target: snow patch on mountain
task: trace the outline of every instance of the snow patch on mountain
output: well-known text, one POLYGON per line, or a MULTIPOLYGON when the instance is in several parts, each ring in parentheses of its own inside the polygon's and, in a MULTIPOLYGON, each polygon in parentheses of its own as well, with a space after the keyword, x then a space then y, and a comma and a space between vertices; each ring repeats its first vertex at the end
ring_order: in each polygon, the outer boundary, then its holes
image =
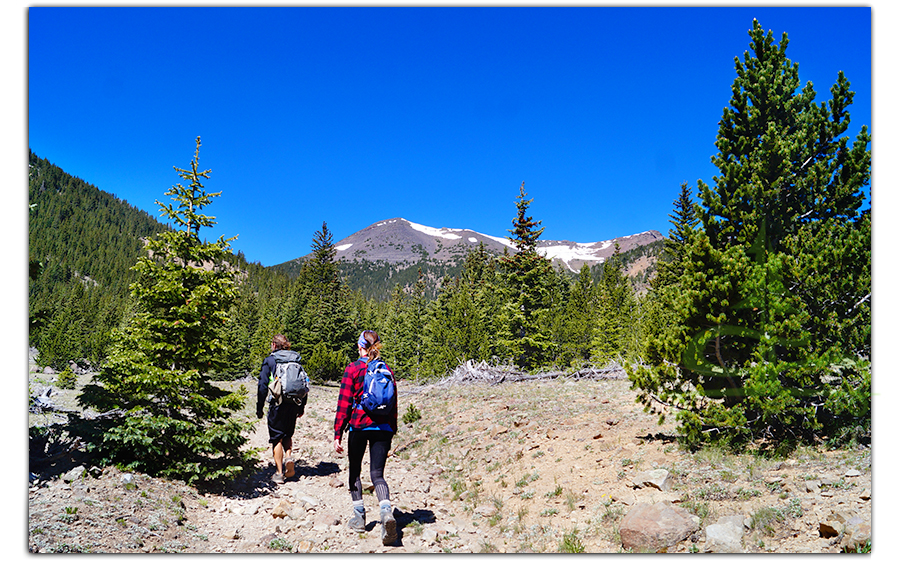
POLYGON ((600 248, 596 247, 595 243, 577 243, 573 245, 559 245, 538 247, 536 252, 549 259, 557 259, 562 261, 568 266, 570 270, 575 271, 575 269, 570 263, 576 260, 602 263, 605 258, 598 258, 596 253, 598 249, 603 249, 612 244, 609 242, 604 242, 600 248))
POLYGON ((462 231, 461 229, 437 228, 430 227, 414 223, 410 221, 406 221, 409 225, 412 228, 427 235, 452 240, 458 240, 462 238, 461 236, 453 233, 453 231, 462 231))
POLYGON ((512 249, 516 249, 515 245, 512 241, 507 238, 503 237, 497 237, 483 234, 479 233, 480 235, 504 245, 512 249))

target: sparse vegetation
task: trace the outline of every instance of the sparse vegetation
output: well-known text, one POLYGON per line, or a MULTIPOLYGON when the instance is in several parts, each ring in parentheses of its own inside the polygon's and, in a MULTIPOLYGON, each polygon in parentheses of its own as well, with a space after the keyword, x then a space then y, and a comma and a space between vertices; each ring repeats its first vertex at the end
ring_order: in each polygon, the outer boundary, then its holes
POLYGON ((281 537, 277 537, 268 542, 268 547, 270 550, 283 551, 288 552, 292 550, 291 544, 285 538, 281 537))
POLYGON ((565 534, 559 546, 559 552, 568 553, 584 553, 585 551, 584 547, 577 531, 578 530, 573 530, 565 534))
MULTIPOLYGON (((752 550, 760 539, 768 550, 780 548, 790 519, 807 518, 795 488, 831 465, 843 475, 852 466, 868 476, 871 457, 867 451, 825 452, 807 449, 789 463, 767 463, 748 455, 737 455, 727 452, 679 452, 675 458, 664 440, 635 444, 630 436, 645 435, 647 426, 671 433, 673 425, 651 426, 640 415, 616 415, 620 422, 606 430, 602 439, 592 440, 601 462, 584 454, 582 439, 596 435, 586 423, 591 414, 572 414, 570 425, 561 425, 549 416, 533 415, 515 425, 512 421, 542 396, 552 396, 564 403, 589 403, 598 392, 610 399, 604 407, 624 413, 635 407, 627 380, 545 384, 535 382, 495 385, 461 385, 432 392, 423 387, 416 394, 421 433, 398 433, 396 447, 416 441, 409 458, 394 456, 389 461, 388 479, 405 501, 415 501, 417 483, 429 480, 425 473, 439 467, 424 498, 446 505, 446 512, 431 509, 434 519, 401 505, 398 512, 406 536, 416 538, 414 551, 548 552, 617 552, 622 550, 618 528, 631 507, 611 497, 609 492, 631 490, 630 483, 616 479, 618 470, 633 471, 636 464, 665 468, 678 478, 679 506, 700 518, 702 527, 713 523, 721 516, 752 509, 757 514, 753 534, 745 544, 752 550), (528 427, 524 446, 509 432, 497 432, 494 438, 484 439, 485 431, 508 422, 508 427, 528 427), (477 529, 477 535, 430 533, 449 517, 455 520, 460 531, 477 529), (483 419, 499 403, 509 406, 491 419, 483 419), (549 454, 537 457, 527 448, 537 444, 549 454), (781 499, 775 474, 791 495, 781 499), (424 431, 425 427, 451 428, 450 432, 424 431), (725 481, 722 474, 739 476, 735 484, 725 481), (468 542, 459 536, 478 536, 481 542, 468 542), (778 514, 761 510, 764 506, 778 510, 778 514), (759 474, 747 481, 753 470, 759 474)), ((137 490, 125 490, 121 474, 110 478, 115 497, 92 497, 93 502, 73 501, 58 505, 52 519, 32 522, 28 544, 42 544, 42 550, 73 548, 103 552, 108 546, 78 542, 47 531, 52 524, 83 528, 83 521, 67 524, 60 520, 66 506, 77 508, 80 520, 96 520, 95 510, 103 510, 111 525, 127 536, 144 528, 165 538, 140 545, 135 541, 121 541, 122 552, 206 552, 222 544, 221 534, 203 521, 227 521, 237 513, 221 509, 224 501, 215 494, 199 494, 186 487, 160 489, 158 481, 136 472, 130 482, 137 490)), ((318 435, 332 423, 327 415, 313 415, 332 408, 335 388, 316 388, 302 423, 310 428, 297 434, 295 446, 304 467, 313 467, 324 458, 318 435)), ((832 478, 830 486, 820 486, 839 499, 866 486, 856 478, 832 478)), ((342 552, 352 543, 330 539, 328 544, 311 544, 311 552, 342 552)), ((330 476, 304 478, 303 489, 328 488, 330 476)), ((371 531, 352 536, 355 544, 378 539, 371 531)), ((685 542, 672 551, 687 552, 693 543, 685 542)), ((259 548, 271 553, 269 538, 259 548)), ((242 541, 259 537, 248 530, 242 541)), ((375 501, 368 489, 364 493, 367 502, 375 501)), ((90 476, 85 484, 95 489, 90 476)), ((296 550, 295 540, 284 534, 296 550)))

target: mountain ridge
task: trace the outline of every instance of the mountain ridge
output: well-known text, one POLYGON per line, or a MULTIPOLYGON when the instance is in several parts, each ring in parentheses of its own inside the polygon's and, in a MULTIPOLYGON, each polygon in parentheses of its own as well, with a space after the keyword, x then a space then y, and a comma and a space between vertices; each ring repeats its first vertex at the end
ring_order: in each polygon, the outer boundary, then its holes
MULTIPOLYGON (((443 263, 457 263, 464 258, 469 251, 483 244, 488 252, 501 255, 504 251, 516 252, 515 244, 508 238, 489 235, 465 228, 439 228, 422 225, 400 217, 375 222, 335 243, 336 261, 350 262, 361 261, 390 264, 395 266, 432 260, 443 263)), ((614 254, 616 243, 622 252, 663 240, 663 235, 653 230, 601 241, 584 243, 565 240, 538 240, 537 251, 557 264, 563 264, 570 272, 576 272, 585 264, 591 266, 601 264, 614 254)), ((311 254, 307 254, 274 267, 305 261, 311 254)))

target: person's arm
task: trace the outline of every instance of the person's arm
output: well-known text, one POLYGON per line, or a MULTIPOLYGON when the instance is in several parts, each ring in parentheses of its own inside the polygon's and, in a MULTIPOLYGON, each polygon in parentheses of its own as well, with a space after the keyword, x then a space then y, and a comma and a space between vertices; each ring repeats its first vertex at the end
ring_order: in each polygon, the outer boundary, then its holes
POLYGON ((298 409, 297 418, 299 418, 303 416, 305 412, 305 408, 307 404, 308 398, 308 393, 307 395, 303 397, 300 404, 299 405, 298 409))
POLYGON ((263 361, 261 368, 258 382, 257 403, 256 413, 258 418, 262 418, 263 414, 263 407, 268 394, 268 387, 269 377, 272 370, 270 366, 270 361, 271 355, 263 361))
POLYGON ((395 383, 395 408, 393 409, 391 426, 395 435, 398 431, 398 422, 399 400, 399 385, 392 369, 389 366, 388 369, 391 373, 393 379, 395 383))
POLYGON ((336 446, 340 443, 342 434, 349 422, 352 414, 353 400, 353 376, 355 363, 351 363, 345 370, 342 379, 335 416, 334 429, 334 435, 336 446))

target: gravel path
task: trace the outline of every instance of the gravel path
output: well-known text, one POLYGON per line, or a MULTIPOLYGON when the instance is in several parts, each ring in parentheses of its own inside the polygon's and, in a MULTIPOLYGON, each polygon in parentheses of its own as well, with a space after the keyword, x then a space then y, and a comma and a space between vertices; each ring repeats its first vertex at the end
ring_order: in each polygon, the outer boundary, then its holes
MULTIPOLYGON (((274 468, 267 449, 260 453, 257 472, 225 489, 203 493, 182 483, 123 473, 114 468, 87 471, 69 483, 61 477, 79 462, 78 451, 55 462, 33 480, 28 493, 29 549, 33 552, 422 552, 623 552, 618 528, 627 512, 638 503, 670 502, 696 514, 702 529, 669 551, 702 553, 707 546, 703 529, 723 516, 741 515, 747 525, 740 549, 745 552, 840 552, 844 537, 823 532, 822 524, 835 519, 837 512, 871 522, 871 455, 869 450, 826 452, 805 449, 782 461, 704 452, 691 454, 678 450, 672 424, 657 425, 657 417, 643 412, 626 380, 553 380, 510 383, 415 387, 401 384, 401 414, 413 404, 422 419, 401 426, 386 468, 400 537, 394 546, 381 545, 380 524, 370 519, 365 534, 346 529, 350 503, 346 482, 346 456, 334 453, 330 438, 337 387, 315 386, 294 438, 297 475, 279 487, 270 481, 274 468), (666 491, 633 483, 639 472, 665 468, 673 484, 666 491)), ((250 439, 250 447, 267 448, 265 423, 260 421, 250 439)), ((369 514, 378 513, 374 495, 365 494, 369 514)), ((248 403, 242 415, 252 415, 254 405, 248 403)))

